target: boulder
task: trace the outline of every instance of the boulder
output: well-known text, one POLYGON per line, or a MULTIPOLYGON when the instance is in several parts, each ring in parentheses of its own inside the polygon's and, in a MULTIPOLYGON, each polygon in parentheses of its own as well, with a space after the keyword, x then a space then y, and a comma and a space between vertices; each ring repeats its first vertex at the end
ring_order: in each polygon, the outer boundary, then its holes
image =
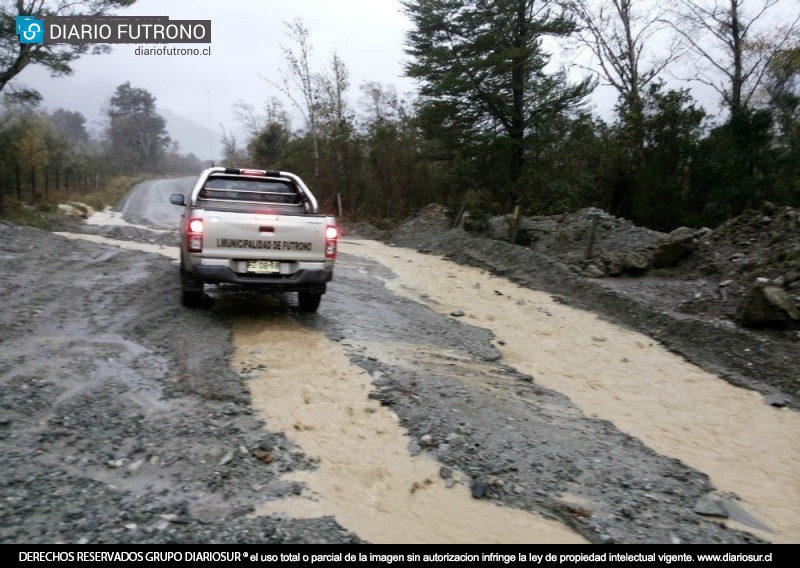
POLYGON ((737 308, 737 318, 742 325, 751 327, 774 326, 783 326, 790 322, 800 322, 800 312, 789 294, 781 288, 772 284, 766 284, 759 282, 744 297, 737 308))
POLYGON ((681 260, 694 252, 696 245, 695 231, 687 227, 679 227, 668 234, 658 245, 652 260, 654 266, 659 268, 672 266, 676 264, 681 260))
POLYGON ((644 253, 634 251, 627 254, 623 260, 623 264, 625 271, 635 273, 644 271, 649 267, 651 262, 647 255, 643 254, 644 253))

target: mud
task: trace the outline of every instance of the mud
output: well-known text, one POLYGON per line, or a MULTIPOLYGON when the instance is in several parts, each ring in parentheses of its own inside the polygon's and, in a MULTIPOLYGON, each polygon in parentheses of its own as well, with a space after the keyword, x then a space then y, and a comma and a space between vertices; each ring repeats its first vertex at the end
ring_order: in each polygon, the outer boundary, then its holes
MULTIPOLYGON (((0 223, 0 384, 2 388, 0 542, 137 543, 492 542, 490 528, 459 531, 458 509, 438 506, 440 514, 418 525, 418 534, 403 532, 402 499, 421 500, 440 494, 464 507, 476 502, 555 527, 555 533, 534 532, 530 542, 705 543, 800 542, 800 535, 778 515, 767 515, 754 497, 727 492, 723 482, 647 435, 549 381, 557 372, 533 366, 520 355, 509 317, 500 310, 482 315, 457 286, 426 289, 424 267, 450 264, 439 258, 352 239, 343 242, 337 272, 317 314, 300 314, 291 295, 270 297, 210 288, 208 309, 188 310, 180 306, 176 266, 170 257, 0 223), (368 434, 311 420, 349 414, 354 422, 397 416, 365 430, 392 439, 395 470, 426 462, 426 470, 400 482, 400 493, 385 492, 375 481, 384 465, 353 445, 368 434), (374 491, 357 500, 325 497, 327 471, 338 452, 340 459, 374 472, 361 477, 374 491), (358 522, 380 510, 381 528, 371 533, 358 522), (304 349, 330 355, 330 362, 303 356, 304 349), (336 412, 288 413, 330 407, 343 398, 336 412), (321 452, 318 432, 333 453, 321 452)), ((138 186, 121 215, 138 226, 72 227, 88 234, 169 248, 178 214, 166 201, 169 193, 185 189, 187 180, 138 186)), ((570 281, 561 287, 561 304, 530 303, 542 321, 558 317, 570 293, 581 288, 570 281)), ((497 300, 513 305, 522 298, 508 278, 497 278, 497 300)), ((484 281, 464 279, 454 266, 452 282, 493 295, 484 281)), ((615 343, 613 325, 598 333, 597 352, 615 343)), ((355 475, 333 482, 359 494, 362 481, 355 475)), ((778 462, 796 472, 797 452, 778 462)), ((427 247, 447 246, 448 238, 435 237, 427 247)), ((729 463, 746 480, 748 465, 729 463)), ((517 257, 505 267, 516 280, 517 257)), ((789 474, 787 491, 797 490, 797 480, 789 474)), ((540 279, 558 283, 558 270, 540 279)), ((599 379, 588 370, 583 378, 590 384, 599 379)), ((745 451, 759 441, 741 439, 745 451)), ((794 409, 771 409, 792 418, 794 409)), ((658 338, 641 336, 656 347, 658 338)), ((554 326, 553 335, 570 333, 554 326)), ((568 360, 568 350, 554 354, 568 360)))

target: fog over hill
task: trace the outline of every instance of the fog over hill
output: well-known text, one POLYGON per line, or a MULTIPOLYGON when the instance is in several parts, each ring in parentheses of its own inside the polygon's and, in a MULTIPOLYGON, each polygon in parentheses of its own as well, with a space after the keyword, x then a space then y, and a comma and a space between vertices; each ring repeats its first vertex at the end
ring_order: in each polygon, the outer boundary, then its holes
MULTIPOLYGON (((178 150, 180 154, 192 153, 202 160, 220 161, 222 154, 222 132, 218 121, 214 127, 204 126, 201 122, 212 124, 213 116, 198 117, 194 120, 178 114, 169 109, 158 106, 157 111, 166 121, 166 128, 171 139, 179 143, 178 150)), ((43 110, 51 112, 59 108, 80 112, 86 120, 85 126, 93 138, 101 138, 107 125, 106 110, 115 88, 111 83, 96 81, 81 89, 75 89, 66 84, 58 98, 46 97, 42 105, 43 110)))
POLYGON ((164 117, 167 122, 166 128, 172 140, 177 141, 179 145, 178 151, 181 155, 191 153, 203 160, 220 161, 222 154, 222 146, 221 142, 222 134, 220 130, 208 128, 194 121, 178 115, 166 109, 158 109, 159 114, 164 117))

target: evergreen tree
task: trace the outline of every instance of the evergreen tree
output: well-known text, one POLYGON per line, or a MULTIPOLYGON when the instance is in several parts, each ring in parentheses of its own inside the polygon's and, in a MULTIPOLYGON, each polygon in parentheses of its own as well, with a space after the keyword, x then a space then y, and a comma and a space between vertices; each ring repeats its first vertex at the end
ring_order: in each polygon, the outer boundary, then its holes
POLYGON ((120 166, 134 167, 151 171, 156 168, 169 145, 170 140, 165 129, 166 120, 156 112, 155 97, 145 89, 131 87, 130 81, 118 86, 110 101, 110 105, 107 112, 109 119, 108 135, 112 150, 121 161, 120 166))
POLYGON ((527 152, 536 152, 535 142, 558 116, 579 106, 591 90, 590 80, 571 83, 564 72, 551 72, 546 69, 551 58, 542 45, 545 37, 562 37, 575 31, 575 24, 558 4, 541 0, 406 0, 403 4, 413 26, 407 35, 407 52, 413 59, 406 67, 407 74, 420 80, 420 124, 428 136, 439 140, 443 156, 453 163, 465 158, 472 166, 472 173, 492 171, 487 181, 505 189, 507 205, 517 203, 525 190, 520 184, 527 152))

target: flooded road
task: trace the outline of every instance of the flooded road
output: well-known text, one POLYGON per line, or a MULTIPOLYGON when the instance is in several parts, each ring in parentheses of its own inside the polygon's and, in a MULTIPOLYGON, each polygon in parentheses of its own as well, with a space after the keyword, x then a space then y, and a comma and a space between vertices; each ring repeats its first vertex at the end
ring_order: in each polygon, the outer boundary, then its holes
POLYGON ((568 396, 586 415, 607 420, 663 455, 672 456, 709 475, 718 491, 735 493, 749 512, 774 531, 758 531, 756 526, 746 527, 779 542, 800 542, 800 415, 792 410, 765 405, 760 394, 736 387, 700 369, 642 335, 604 321, 589 313, 559 304, 547 294, 520 287, 475 268, 459 266, 444 260, 405 249, 392 248, 373 241, 360 241, 350 250, 390 267, 397 277, 383 279, 390 292, 424 302, 443 315, 462 310, 466 321, 492 330, 506 362, 524 373, 531 373, 539 384, 568 396))
MULTIPOLYGON (((795 411, 767 406, 759 394, 735 387, 685 361, 651 339, 554 301, 550 295, 520 287, 501 278, 433 256, 353 238, 342 242, 335 276, 317 314, 297 314, 292 298, 229 294, 212 288, 213 308, 233 330, 232 368, 246 379, 255 412, 315 461, 315 469, 290 471, 284 479, 306 487, 298 496, 255 503, 255 514, 313 518, 332 515, 343 526, 370 542, 565 542, 742 542, 749 534, 768 542, 800 543, 800 417, 795 411), (718 515, 697 514, 699 503, 710 498, 723 509, 718 515)), ((174 258, 174 249, 148 250, 174 258)))
MULTIPOLYGON (((439 472, 441 466, 427 455, 409 456, 409 439, 394 413, 368 397, 372 389, 370 375, 352 363, 338 344, 309 331, 286 316, 270 321, 238 319, 234 326, 237 349, 235 358, 249 368, 267 360, 267 370, 256 375, 248 383, 253 394, 253 403, 271 427, 281 429, 308 454, 318 460, 318 470, 290 474, 289 479, 306 483, 309 489, 303 496, 289 501, 268 502, 258 507, 257 514, 283 514, 314 517, 332 515, 344 526, 372 543, 583 543, 585 539, 558 523, 533 514, 471 498, 468 486, 460 484, 448 489, 439 472)), ((454 472, 462 480, 462 472, 454 472)))

